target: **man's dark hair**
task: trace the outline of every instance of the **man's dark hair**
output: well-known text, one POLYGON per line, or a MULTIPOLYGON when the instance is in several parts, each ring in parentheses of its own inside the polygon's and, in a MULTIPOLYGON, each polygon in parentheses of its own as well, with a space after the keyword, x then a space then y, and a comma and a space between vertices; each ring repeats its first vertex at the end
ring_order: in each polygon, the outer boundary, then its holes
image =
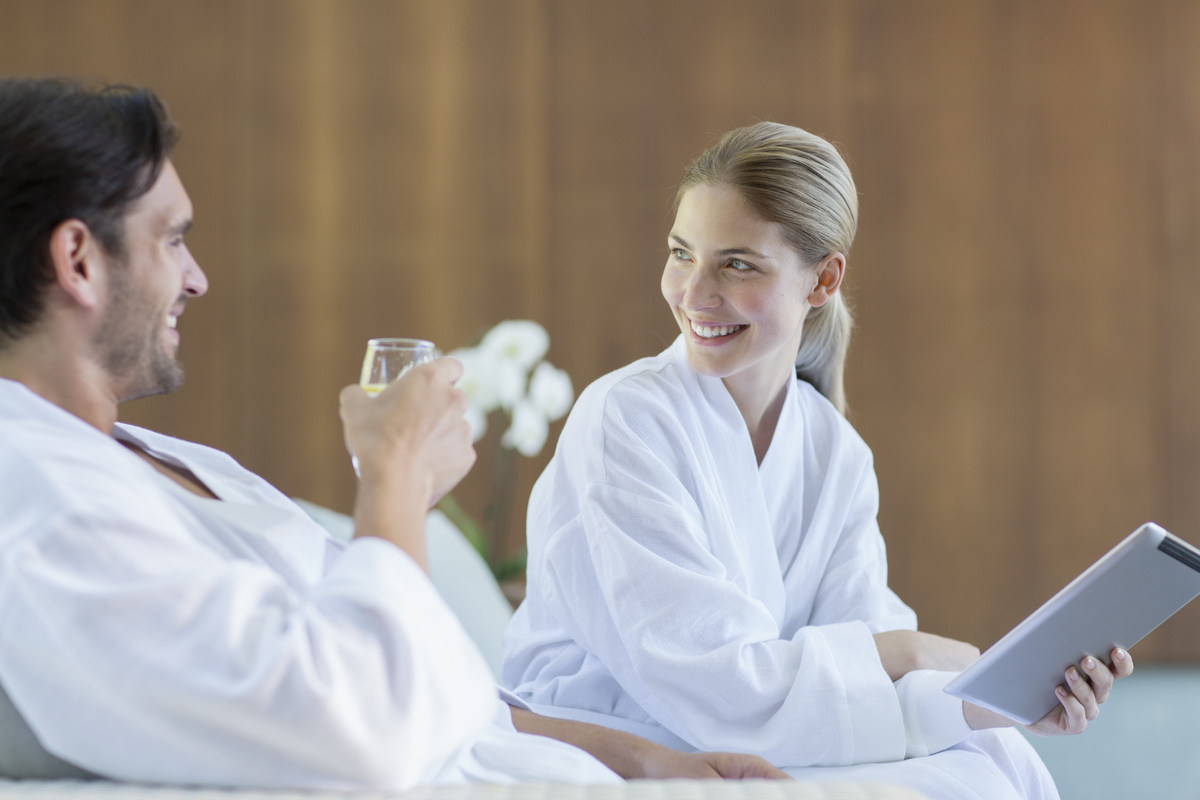
POLYGON ((18 337, 37 320, 43 306, 45 289, 54 279, 48 248, 51 234, 60 223, 74 218, 84 222, 110 256, 124 257, 123 218, 131 204, 153 187, 178 137, 178 130, 152 91, 124 86, 93 87, 67 79, 0 79, 0 340, 18 337))

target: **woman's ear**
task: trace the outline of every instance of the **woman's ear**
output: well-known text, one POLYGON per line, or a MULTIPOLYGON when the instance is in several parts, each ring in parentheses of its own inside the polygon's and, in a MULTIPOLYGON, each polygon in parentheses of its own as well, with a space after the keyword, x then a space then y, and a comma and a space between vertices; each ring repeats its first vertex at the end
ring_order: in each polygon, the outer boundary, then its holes
POLYGON ((818 307, 823 305, 838 291, 844 275, 845 265, 845 256, 839 252, 827 256, 817 265, 816 270, 817 282, 807 299, 811 307, 818 307))
POLYGON ((49 253, 56 285, 78 304, 86 308, 93 308, 99 303, 101 295, 101 283, 105 278, 102 264, 106 264, 106 252, 85 223, 77 219, 69 219, 59 224, 51 233, 49 244, 49 253))

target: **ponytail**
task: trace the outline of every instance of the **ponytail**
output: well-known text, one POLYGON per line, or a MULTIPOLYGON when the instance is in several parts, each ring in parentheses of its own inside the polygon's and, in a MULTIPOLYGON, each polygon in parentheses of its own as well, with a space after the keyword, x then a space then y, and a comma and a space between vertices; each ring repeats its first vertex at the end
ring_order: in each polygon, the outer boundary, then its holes
POLYGON ((853 323, 852 313, 839 290, 831 296, 824 305, 810 309, 803 326, 801 343, 795 364, 796 376, 810 383, 835 406, 839 412, 845 415, 847 407, 843 379, 844 369, 853 323))

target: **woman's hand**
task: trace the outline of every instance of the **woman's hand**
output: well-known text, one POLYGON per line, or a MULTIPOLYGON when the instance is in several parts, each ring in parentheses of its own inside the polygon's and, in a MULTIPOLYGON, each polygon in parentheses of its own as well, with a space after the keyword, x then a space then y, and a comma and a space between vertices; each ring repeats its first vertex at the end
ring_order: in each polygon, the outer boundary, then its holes
POLYGON ((882 663, 893 683, 912 670, 926 669, 948 671, 960 671, 979 658, 980 650, 971 644, 919 631, 895 630, 875 634, 874 639, 882 663))
POLYGON ((656 746, 644 754, 642 778, 659 779, 780 779, 791 780, 790 776, 761 757, 751 755, 725 752, 706 752, 684 753, 665 747, 656 746))
POLYGON ((589 753, 625 779, 735 779, 756 778, 791 779, 788 775, 762 758, 750 755, 720 752, 683 753, 629 733, 578 721, 542 716, 520 708, 510 707, 514 728, 521 732, 550 737, 577 747, 589 753))
MULTIPOLYGON (((1132 657, 1124 650, 1116 648, 1110 652, 1112 667, 1106 665, 1098 659, 1088 656, 1081 661, 1082 673, 1073 666, 1068 668, 1065 674, 1066 682, 1055 689, 1060 704, 1039 721, 1024 727, 1032 733, 1047 736, 1082 734, 1089 722, 1097 718, 1100 705, 1107 700, 1115 680, 1126 677, 1132 673, 1134 668, 1132 657)), ((972 729, 1015 726, 1017 722, 964 701, 964 715, 972 729)))
POLYGON ((1036 723, 1026 726, 1027 730, 1039 735, 1065 735, 1082 733, 1090 722, 1099 715, 1099 705, 1107 700, 1114 682, 1131 674, 1134 668, 1132 657, 1124 650, 1116 647, 1110 654, 1112 666, 1108 666, 1098 659, 1088 656, 1081 661, 1082 673, 1072 666, 1065 673, 1066 683, 1055 688, 1061 704, 1036 723))

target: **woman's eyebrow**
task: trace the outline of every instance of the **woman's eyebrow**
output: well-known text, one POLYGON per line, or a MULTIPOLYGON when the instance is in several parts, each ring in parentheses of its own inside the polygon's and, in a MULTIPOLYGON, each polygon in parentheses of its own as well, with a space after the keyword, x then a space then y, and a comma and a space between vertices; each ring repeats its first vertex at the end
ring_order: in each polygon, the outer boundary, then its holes
POLYGON ((720 256, 742 255, 749 256, 756 259, 763 260, 773 260, 773 257, 768 254, 755 251, 746 247, 739 247, 718 251, 720 256))
MULTIPOLYGON (((723 257, 741 255, 747 256, 761 260, 775 260, 768 254, 759 252, 744 246, 740 246, 719 251, 718 255, 723 257)), ((674 233, 670 233, 668 238, 687 250, 692 248, 682 237, 674 233)))

